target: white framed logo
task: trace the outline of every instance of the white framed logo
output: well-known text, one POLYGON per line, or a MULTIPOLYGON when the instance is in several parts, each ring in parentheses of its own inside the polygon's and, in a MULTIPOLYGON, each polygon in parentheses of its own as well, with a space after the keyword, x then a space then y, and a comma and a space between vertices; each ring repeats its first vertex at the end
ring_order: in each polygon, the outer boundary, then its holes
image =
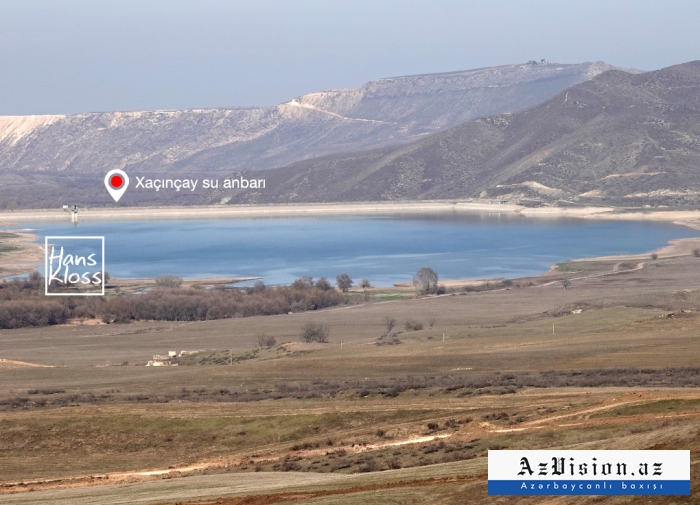
POLYGON ((105 245, 104 236, 46 236, 45 241, 45 296, 104 296, 105 292, 104 282, 105 272, 105 245))

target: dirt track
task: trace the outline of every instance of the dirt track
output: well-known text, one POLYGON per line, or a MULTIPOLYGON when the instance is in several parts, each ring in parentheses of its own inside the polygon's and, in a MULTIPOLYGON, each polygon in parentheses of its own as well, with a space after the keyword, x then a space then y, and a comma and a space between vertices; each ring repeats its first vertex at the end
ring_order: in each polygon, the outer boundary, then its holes
POLYGON ((402 481, 384 484, 377 484, 339 489, 308 492, 294 492, 254 495, 241 497, 223 498, 211 500, 180 502, 166 502, 161 505, 268 505, 283 502, 298 501, 321 497, 329 496, 399 488, 433 486, 452 483, 459 483, 481 481, 487 481, 487 475, 478 476, 459 476, 439 478, 432 478, 421 480, 402 481))

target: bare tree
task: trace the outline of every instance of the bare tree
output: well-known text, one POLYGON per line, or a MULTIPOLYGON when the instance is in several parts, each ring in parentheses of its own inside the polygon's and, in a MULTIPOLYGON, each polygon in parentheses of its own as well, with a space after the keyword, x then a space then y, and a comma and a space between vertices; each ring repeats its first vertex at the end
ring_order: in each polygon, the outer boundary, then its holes
POLYGON ((352 279, 346 274, 344 273, 337 276, 336 279, 338 287, 343 292, 347 292, 351 288, 353 284, 352 279))
POLYGON ((428 319, 428 322, 430 329, 431 327, 432 329, 436 322, 436 317, 433 316, 428 319))
POLYGON ((302 337, 305 342, 312 342, 327 343, 330 332, 329 326, 321 323, 308 322, 303 325, 302 330, 302 337))
POLYGON ((301 290, 309 288, 314 286, 313 277, 309 276, 302 276, 294 281, 292 284, 292 288, 301 290))
POLYGON ((563 286, 565 290, 571 285, 571 281, 567 279, 564 279, 562 283, 563 286))
POLYGON ((414 286, 418 289, 419 293, 423 294, 436 293, 438 289, 438 274, 432 269, 428 267, 423 267, 414 275, 413 282, 414 286))
POLYGON ((262 332, 262 333, 257 334, 256 339, 256 343, 259 348, 269 348, 275 346, 277 342, 275 337, 262 332))
POLYGON ((158 276, 154 278, 156 288, 179 288, 183 282, 182 278, 169 274, 158 276))
POLYGON ((363 289, 367 289, 372 287, 370 282, 368 279, 364 278, 360 281, 359 286, 359 287, 363 289))
POLYGON ((322 277, 316 281, 315 286, 316 288, 321 290, 323 291, 327 291, 333 289, 332 286, 328 280, 324 277, 322 277))
POLYGON ((386 316, 384 320, 384 325, 386 329, 386 335, 388 335, 396 325, 396 319, 392 317, 386 316))

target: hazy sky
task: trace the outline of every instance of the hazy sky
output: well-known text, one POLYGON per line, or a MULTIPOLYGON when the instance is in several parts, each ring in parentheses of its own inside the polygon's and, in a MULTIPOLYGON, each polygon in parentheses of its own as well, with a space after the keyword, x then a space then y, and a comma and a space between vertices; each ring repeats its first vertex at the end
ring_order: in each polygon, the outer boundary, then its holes
POLYGON ((308 92, 356 86, 380 77, 459 70, 545 58, 554 62, 572 63, 600 60, 616 65, 650 70, 700 58, 700 4, 697 0, 635 1, 595 0, 479 1, 457 0, 226 0, 0 0, 0 115, 67 113, 114 110, 165 109, 276 104, 308 92))

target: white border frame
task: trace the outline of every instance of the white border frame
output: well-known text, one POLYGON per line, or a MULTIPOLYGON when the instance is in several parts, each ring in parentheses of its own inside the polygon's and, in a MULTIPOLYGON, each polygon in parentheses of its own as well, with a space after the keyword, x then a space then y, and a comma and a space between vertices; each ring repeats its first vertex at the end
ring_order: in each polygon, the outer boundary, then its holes
POLYGON ((104 236, 45 236, 45 296, 105 296, 105 282, 104 278, 105 272, 105 240, 104 236), (101 240, 102 248, 102 292, 78 293, 49 293, 48 291, 50 271, 49 272, 48 257, 48 247, 49 239, 84 239, 101 240))

